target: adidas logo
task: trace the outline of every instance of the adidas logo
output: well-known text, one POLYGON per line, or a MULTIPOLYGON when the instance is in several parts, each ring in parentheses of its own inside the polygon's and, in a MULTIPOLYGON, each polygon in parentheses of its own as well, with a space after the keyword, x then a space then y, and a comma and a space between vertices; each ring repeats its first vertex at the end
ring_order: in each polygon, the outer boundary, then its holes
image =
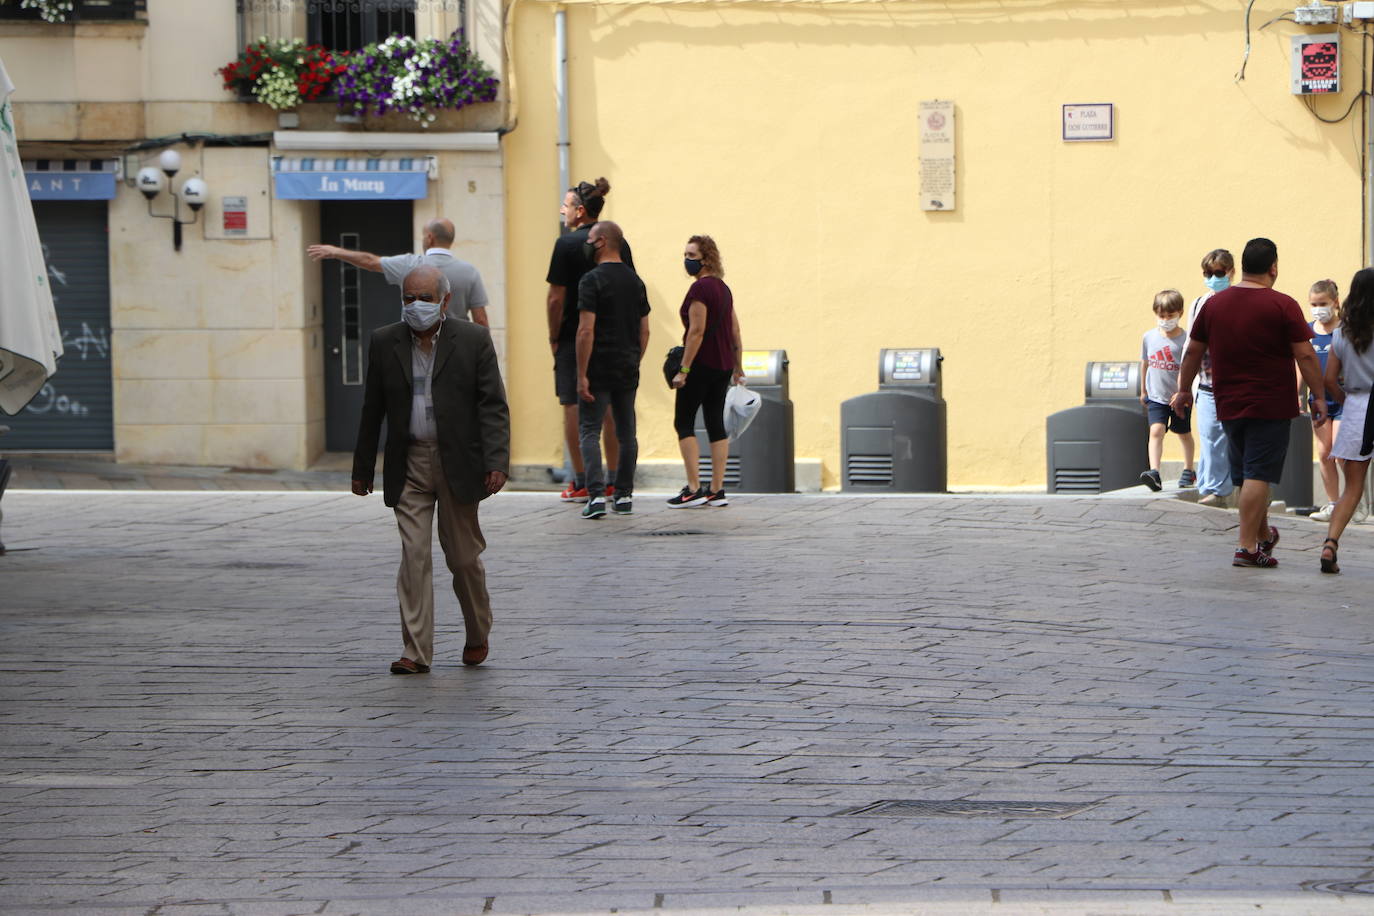
POLYGON ((1160 369, 1167 371, 1179 371, 1181 367, 1179 363, 1175 361, 1171 348, 1166 347, 1159 350, 1149 357, 1149 365, 1151 368, 1160 369))

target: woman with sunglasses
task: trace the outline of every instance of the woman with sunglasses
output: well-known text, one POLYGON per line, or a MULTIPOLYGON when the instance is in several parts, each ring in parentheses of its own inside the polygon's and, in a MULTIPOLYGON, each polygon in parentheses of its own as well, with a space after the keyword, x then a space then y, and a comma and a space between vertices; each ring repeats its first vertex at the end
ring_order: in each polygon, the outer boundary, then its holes
MULTIPOLYGON (((1234 489, 1226 434, 1218 418, 1213 397, 1210 359, 1206 356, 1197 377, 1193 418, 1199 449, 1196 484, 1202 505, 1224 506, 1234 489)), ((1233 255, 1225 249, 1217 249, 1208 253, 1201 261, 1202 275, 1209 292, 1197 298, 1190 309, 1188 327, 1193 327, 1202 308, 1212 295, 1229 287, 1234 278, 1235 268, 1233 255)))

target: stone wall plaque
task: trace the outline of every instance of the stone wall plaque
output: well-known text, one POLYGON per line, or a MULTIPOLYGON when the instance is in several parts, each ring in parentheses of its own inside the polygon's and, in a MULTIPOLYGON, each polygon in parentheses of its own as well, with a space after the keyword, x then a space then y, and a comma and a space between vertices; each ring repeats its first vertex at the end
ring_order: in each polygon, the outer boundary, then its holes
POLYGON ((920 126, 920 183, 921 209, 928 211, 954 210, 956 189, 955 144, 955 110, 953 101, 929 100, 920 102, 919 108, 920 126))

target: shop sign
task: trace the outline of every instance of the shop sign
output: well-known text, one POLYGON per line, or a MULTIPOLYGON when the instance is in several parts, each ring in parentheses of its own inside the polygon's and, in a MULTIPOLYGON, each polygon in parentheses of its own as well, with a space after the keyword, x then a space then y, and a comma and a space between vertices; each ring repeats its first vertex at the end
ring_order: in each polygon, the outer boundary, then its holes
POLYGON ((114 173, 57 171, 49 172, 35 172, 25 171, 25 181, 31 200, 109 200, 115 198, 116 180, 114 173))
POLYGON ((332 200, 373 200, 424 199, 427 195, 427 175, 424 171, 368 172, 319 171, 280 172, 275 173, 275 191, 277 199, 332 200))

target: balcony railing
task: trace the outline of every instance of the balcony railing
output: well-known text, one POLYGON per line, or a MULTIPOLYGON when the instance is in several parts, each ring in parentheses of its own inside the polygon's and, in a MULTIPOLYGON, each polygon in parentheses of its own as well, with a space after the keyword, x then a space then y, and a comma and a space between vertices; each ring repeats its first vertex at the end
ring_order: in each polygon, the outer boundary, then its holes
POLYGON ((273 40, 299 38, 332 50, 351 51, 393 35, 405 35, 420 38, 445 38, 457 29, 466 28, 467 0, 237 0, 240 47, 263 37, 273 40))
MULTIPOLYGON (((147 21, 146 0, 75 0, 72 11, 64 18, 66 22, 147 21)), ((15 21, 44 21, 39 10, 21 8, 18 0, 0 0, 0 20, 15 21)))

